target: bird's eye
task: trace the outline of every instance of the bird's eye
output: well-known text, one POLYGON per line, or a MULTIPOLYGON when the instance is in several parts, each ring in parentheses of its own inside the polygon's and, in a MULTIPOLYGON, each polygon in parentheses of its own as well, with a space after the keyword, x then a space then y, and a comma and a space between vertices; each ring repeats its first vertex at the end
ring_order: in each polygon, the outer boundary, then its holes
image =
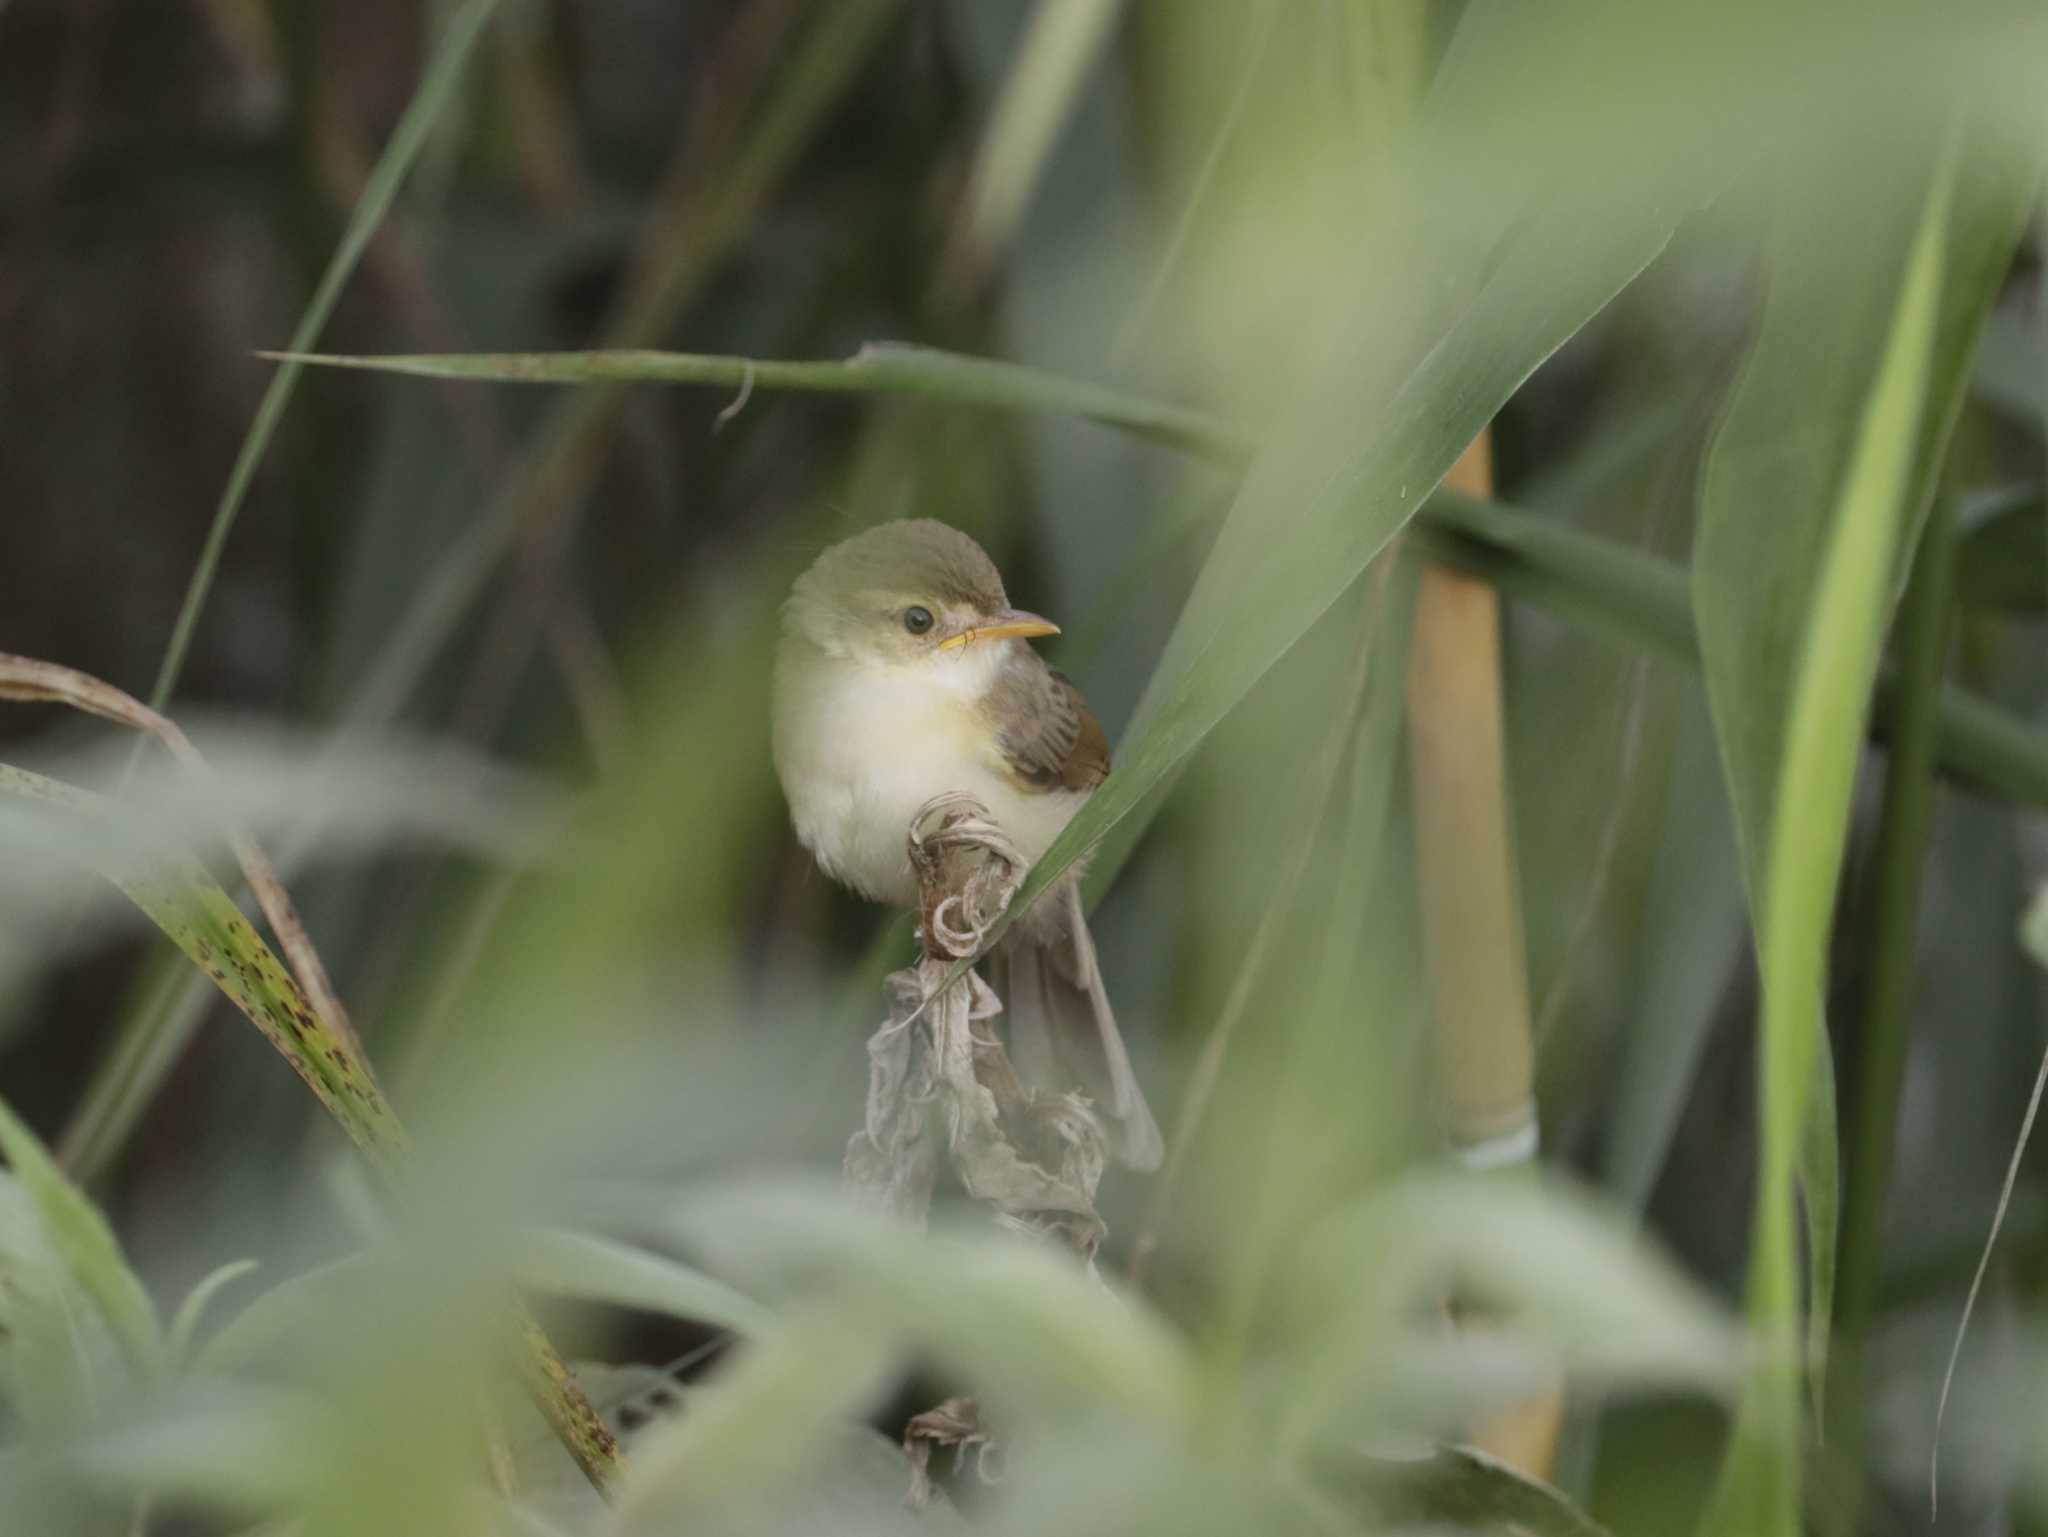
POLYGON ((903 613, 903 622, 907 631, 914 635, 921 635, 929 631, 933 626, 934 618, 930 610, 922 606, 912 606, 903 613))

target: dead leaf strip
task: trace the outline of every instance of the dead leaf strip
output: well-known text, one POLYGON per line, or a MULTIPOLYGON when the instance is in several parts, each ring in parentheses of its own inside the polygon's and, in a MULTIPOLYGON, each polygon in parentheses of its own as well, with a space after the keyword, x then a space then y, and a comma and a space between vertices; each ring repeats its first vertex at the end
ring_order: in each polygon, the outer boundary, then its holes
POLYGON ((889 1014, 868 1042, 870 1081, 862 1128, 849 1142, 842 1169, 847 1183, 887 1211, 919 1222, 927 1216, 939 1173, 941 1148, 933 1122, 944 1124, 944 1150, 968 1195, 990 1206, 1001 1226, 1053 1238, 1091 1261, 1105 1230, 1093 1200, 1106 1162, 1106 1141, 1101 1124, 1083 1095, 1034 1093, 1023 1086, 991 1021, 1002 1011, 1002 1001, 971 967, 955 978, 955 963, 975 956, 1010 904, 1027 866, 1013 843, 983 807, 963 793, 938 796, 921 808, 908 833, 908 855, 919 880, 924 956, 888 978, 889 1014))
POLYGON ((905 1502, 914 1507, 924 1507, 941 1494, 928 1472, 933 1451, 949 1447, 954 1450, 956 1475, 971 1451, 975 1457, 975 1474, 985 1484, 1001 1483, 1004 1469, 1000 1445, 982 1423, 977 1401, 970 1397, 952 1397, 910 1419, 904 1433, 903 1448, 911 1466, 911 1483, 905 1502))

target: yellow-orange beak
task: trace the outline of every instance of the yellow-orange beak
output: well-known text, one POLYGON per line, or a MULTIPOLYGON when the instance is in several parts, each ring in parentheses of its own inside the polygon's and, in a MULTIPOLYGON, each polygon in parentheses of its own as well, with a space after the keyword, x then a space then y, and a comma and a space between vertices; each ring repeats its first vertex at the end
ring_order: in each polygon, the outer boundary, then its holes
POLYGON ((939 642, 938 650, 957 650, 977 640, 990 640, 1010 637, 1029 638, 1060 634, 1060 627, 1038 615, 1007 608, 992 615, 987 623, 970 627, 939 642))

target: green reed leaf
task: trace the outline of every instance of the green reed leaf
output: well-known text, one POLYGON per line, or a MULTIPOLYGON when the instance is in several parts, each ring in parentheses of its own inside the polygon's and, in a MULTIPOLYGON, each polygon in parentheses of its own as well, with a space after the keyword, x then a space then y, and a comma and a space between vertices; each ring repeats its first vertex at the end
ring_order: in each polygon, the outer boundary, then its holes
POLYGON ((4 1101, 0 1101, 0 1150, 20 1187, 34 1207, 51 1253, 62 1263, 81 1295, 89 1299, 118 1344, 137 1383, 148 1383, 160 1372, 164 1358, 163 1332, 153 1301, 131 1267, 117 1239, 96 1204, 65 1177, 41 1142, 4 1101))
MULTIPOLYGON (((1876 221, 1857 230, 1857 266, 1824 282, 1814 259, 1812 224, 1788 216, 1776 248, 1781 259, 1761 335, 1709 465, 1694 591, 1709 689, 1748 863, 1764 987, 1759 1053, 1761 1142, 1748 1313, 1767 1355, 1747 1384, 1708 1529, 1790 1537, 1801 1528, 1801 1374, 1795 1341, 1800 1317, 1796 1191, 1815 1110, 1829 935, 1860 748, 1905 531, 1917 515, 1913 477, 1940 337, 1943 259, 1953 164, 1944 156, 1915 206, 1811 203, 1812 185, 1788 201, 1786 213, 1824 208, 1841 220, 1876 221), (1771 464, 1807 477, 1815 500, 1793 504, 1800 516, 1757 519, 1750 492, 1771 464), (1796 456, 1783 451, 1794 391, 1804 429, 1839 433, 1839 455, 1804 440, 1796 456), (1856 354, 1846 359, 1814 344, 1816 324, 1856 354)), ((1831 1249, 1832 1231, 1809 1238, 1831 1249)))

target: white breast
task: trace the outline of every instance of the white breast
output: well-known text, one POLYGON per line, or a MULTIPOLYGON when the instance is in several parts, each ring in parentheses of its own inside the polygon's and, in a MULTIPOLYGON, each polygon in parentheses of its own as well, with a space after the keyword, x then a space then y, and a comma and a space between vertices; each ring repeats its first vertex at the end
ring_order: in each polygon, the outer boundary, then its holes
POLYGON ((905 850, 909 824, 920 808, 937 794, 962 790, 982 802, 1031 862, 1040 857, 1086 797, 1082 792, 1020 792, 1005 776, 986 721, 973 706, 1000 657, 997 645, 907 666, 886 666, 824 656, 806 647, 800 657, 785 653, 778 668, 774 730, 775 761, 799 839, 827 873, 873 899, 913 908, 917 893, 905 850))

